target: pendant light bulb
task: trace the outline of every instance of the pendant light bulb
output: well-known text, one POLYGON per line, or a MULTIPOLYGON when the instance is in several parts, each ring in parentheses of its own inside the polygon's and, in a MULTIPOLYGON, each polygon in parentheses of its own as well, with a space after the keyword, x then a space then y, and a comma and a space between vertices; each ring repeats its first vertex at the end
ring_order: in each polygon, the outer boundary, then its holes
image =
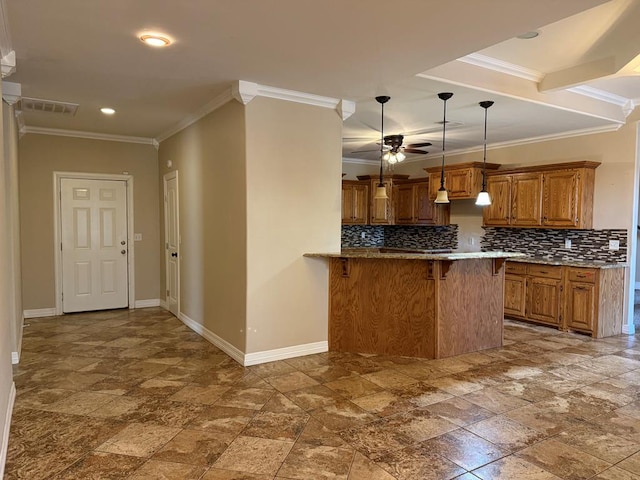
POLYGON ((478 103, 484 110, 484 131, 483 154, 482 188, 477 197, 475 204, 478 206, 487 206, 491 205, 491 199, 488 192, 486 190, 486 158, 487 136, 487 114, 488 108, 492 106, 495 103, 492 101, 483 101, 478 103))
POLYGON ((442 164, 441 171, 440 188, 437 193, 437 196, 434 203, 439 204, 445 204, 449 202, 447 191, 444 185, 445 181, 445 146, 446 120, 446 101, 454 95, 450 92, 441 92, 443 93, 438 93, 438 97, 443 101, 443 129, 442 152, 442 164))
POLYGON ((380 200, 386 200, 389 198, 387 194, 386 188, 384 184, 383 177, 384 146, 385 145, 384 136, 384 104, 390 100, 390 96, 378 96, 374 98, 381 106, 381 130, 380 153, 380 161, 379 182, 376 189, 376 193, 373 199, 380 200))

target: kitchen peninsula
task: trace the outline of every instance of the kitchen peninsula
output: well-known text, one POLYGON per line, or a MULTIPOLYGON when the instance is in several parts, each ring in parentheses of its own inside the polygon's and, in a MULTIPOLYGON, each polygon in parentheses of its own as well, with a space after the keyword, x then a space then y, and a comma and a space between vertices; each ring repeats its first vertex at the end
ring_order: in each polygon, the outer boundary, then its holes
POLYGON ((372 249, 368 251, 345 251, 338 253, 312 253, 304 256, 326 258, 329 262, 329 351, 368 353, 429 358, 442 358, 501 346, 503 338, 504 296, 504 264, 506 259, 521 256, 525 254, 498 252, 450 253, 420 253, 382 252, 372 249))

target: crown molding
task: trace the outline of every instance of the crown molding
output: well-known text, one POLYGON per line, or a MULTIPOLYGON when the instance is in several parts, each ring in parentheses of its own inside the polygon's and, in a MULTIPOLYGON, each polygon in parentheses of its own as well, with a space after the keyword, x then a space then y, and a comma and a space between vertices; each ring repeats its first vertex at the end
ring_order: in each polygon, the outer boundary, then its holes
POLYGON ((338 99, 262 85, 248 81, 238 80, 211 101, 155 138, 158 143, 186 128, 233 99, 246 105, 256 97, 260 96, 316 106, 335 109, 344 121, 355 112, 356 105, 353 101, 338 99))
POLYGON ((544 74, 538 71, 503 61, 484 55, 476 53, 472 53, 464 57, 459 58, 458 61, 470 64, 491 70, 503 73, 538 83, 544 78, 544 74))
POLYGON ((575 93, 592 98, 623 107, 629 102, 629 99, 606 91, 584 85, 572 87, 565 90, 575 93))
MULTIPOLYGON (((564 132, 503 142, 488 144, 486 150, 492 150, 511 147, 556 140, 560 140, 579 136, 592 135, 604 133, 608 133, 619 130, 624 125, 618 124, 564 132)), ((480 152, 484 149, 482 145, 461 149, 447 150, 447 156, 457 155, 480 152)), ((405 160, 403 163, 413 163, 422 161, 426 159, 437 158, 441 158, 442 152, 435 152, 432 154, 424 155, 417 158, 405 160)))
POLYGON ((191 114, 184 118, 173 126, 159 135, 154 139, 159 143, 172 136, 184 129, 195 123, 202 118, 230 101, 234 98, 232 88, 227 88, 212 100, 191 114))
POLYGON ((112 141, 127 143, 131 143, 152 145, 155 139, 146 137, 138 137, 121 135, 105 134, 104 133, 70 130, 41 127, 25 126, 24 129, 24 133, 31 134, 51 135, 56 136, 90 139, 112 141))
POLYGON ((376 166, 380 164, 380 160, 371 160, 352 158, 347 157, 343 157, 342 159, 342 163, 350 164, 365 165, 376 165, 376 166))
POLYGON ((12 82, 2 82, 2 99, 9 105, 13 105, 18 102, 21 98, 21 84, 12 82))

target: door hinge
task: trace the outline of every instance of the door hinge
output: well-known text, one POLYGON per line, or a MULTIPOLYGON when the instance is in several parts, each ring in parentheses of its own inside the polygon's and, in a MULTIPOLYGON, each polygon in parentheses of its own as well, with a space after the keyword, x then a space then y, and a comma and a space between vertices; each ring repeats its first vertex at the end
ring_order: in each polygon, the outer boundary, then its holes
POLYGON ((60 246, 61 252, 63 249, 63 245, 61 242, 60 246))
POLYGON ((167 288, 166 292, 166 296, 169 297, 170 292, 167 288))
POLYGON ((168 250, 169 249, 169 245, 167 241, 165 244, 165 248, 168 250))

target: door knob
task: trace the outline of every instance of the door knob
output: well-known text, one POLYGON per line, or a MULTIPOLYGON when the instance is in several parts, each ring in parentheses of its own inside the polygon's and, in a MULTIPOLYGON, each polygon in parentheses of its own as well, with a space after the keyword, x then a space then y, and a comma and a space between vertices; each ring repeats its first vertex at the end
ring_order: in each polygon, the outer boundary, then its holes
POLYGON ((124 254, 122 255, 126 254, 126 250, 122 249, 124 250, 121 250, 121 254, 124 254))
POLYGON ((172 258, 173 257, 177 257, 178 256, 177 252, 175 252, 171 253, 172 258))

